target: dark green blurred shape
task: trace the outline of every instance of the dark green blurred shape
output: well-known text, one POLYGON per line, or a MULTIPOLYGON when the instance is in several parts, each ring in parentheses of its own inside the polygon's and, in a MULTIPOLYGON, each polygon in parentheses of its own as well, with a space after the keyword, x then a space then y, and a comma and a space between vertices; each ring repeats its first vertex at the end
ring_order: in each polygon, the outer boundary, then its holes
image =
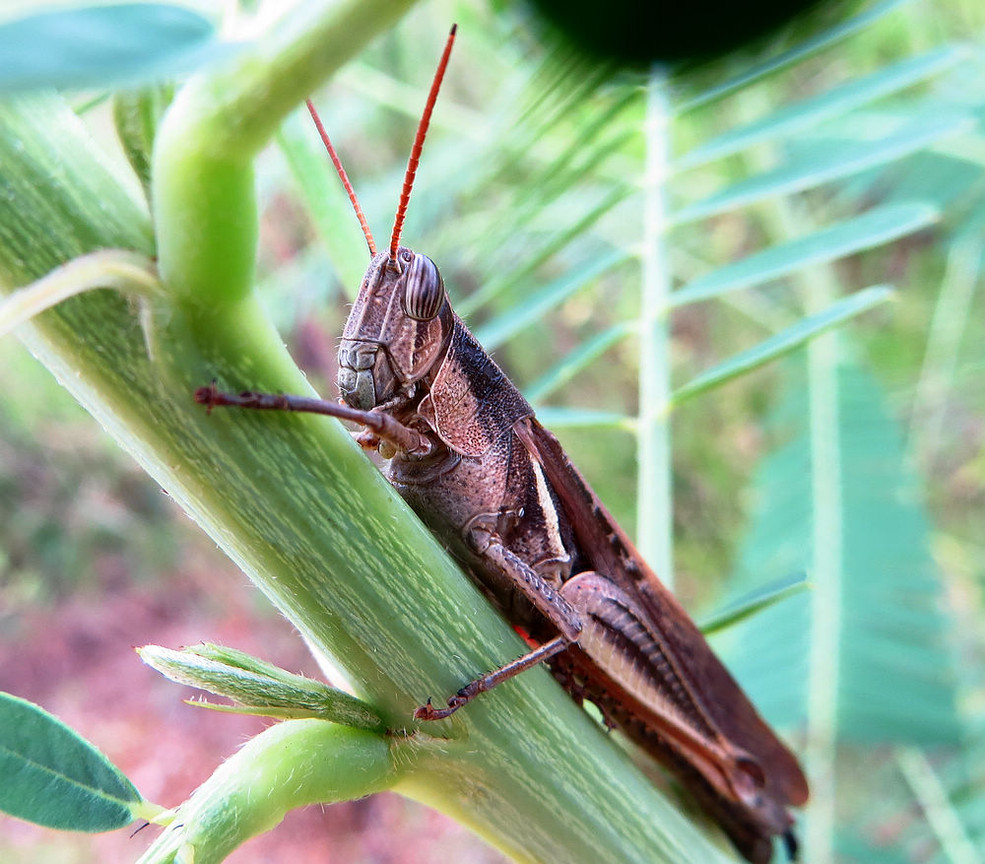
POLYGON ((855 4, 849 0, 747 0, 741 3, 722 0, 694 0, 690 2, 646 2, 642 0, 611 0, 601 3, 590 0, 529 0, 532 6, 570 41, 587 54, 621 65, 638 66, 660 63, 689 65, 714 59, 738 50, 756 46, 761 40, 805 13, 824 19, 817 26, 829 24, 848 13, 855 4), (823 16, 813 14, 823 9, 823 16))

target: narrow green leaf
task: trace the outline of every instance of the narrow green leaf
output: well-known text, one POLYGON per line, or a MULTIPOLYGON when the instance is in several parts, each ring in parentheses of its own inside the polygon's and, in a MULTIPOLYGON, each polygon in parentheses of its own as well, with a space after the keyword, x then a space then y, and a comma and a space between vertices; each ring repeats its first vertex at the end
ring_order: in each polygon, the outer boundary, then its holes
POLYGON ((576 376, 581 371, 591 365, 595 360, 628 335, 636 331, 637 327, 636 322, 621 322, 596 335, 572 351, 550 369, 541 377, 524 389, 524 393, 529 401, 534 402, 542 400, 576 376))
POLYGON ((113 102, 114 124, 126 157, 142 185, 146 198, 150 199, 151 165, 154 142, 158 126, 167 108, 173 100, 174 90, 172 85, 167 84, 136 90, 127 90, 116 95, 113 102))
POLYGON ((555 429, 569 427, 619 428, 635 432, 636 424, 635 418, 616 412, 598 411, 583 409, 544 406, 536 409, 537 418, 545 427, 555 429))
POLYGON ((922 115, 894 133, 874 142, 851 145, 817 153, 810 159, 789 163, 773 171, 760 174, 734 184, 703 200, 678 210, 672 217, 673 224, 679 225, 703 219, 768 199, 803 191, 893 161, 922 149, 944 138, 973 128, 976 122, 971 115, 961 112, 938 112, 933 116, 922 115))
POLYGON ((214 27, 208 19, 184 5, 161 3, 119 3, 50 10, 8 20, 0 24, 0 92, 8 93, 48 87, 70 89, 107 87, 148 83, 194 69, 203 63, 227 55, 232 47, 213 43, 214 27))
POLYGON ((893 296, 893 290, 888 286, 871 286, 834 303, 822 312, 804 319, 752 348, 737 354, 728 360, 714 367, 680 388, 673 394, 672 402, 676 406, 693 397, 792 351, 818 335, 886 301, 893 296))
POLYGON ((936 206, 923 202, 903 202, 879 206, 857 217, 747 257, 735 263, 718 269, 693 281, 671 295, 671 306, 678 306, 722 295, 728 292, 761 284, 797 271, 842 258, 889 242, 932 225, 941 217, 936 206))
POLYGON ((486 350, 493 351, 518 332, 539 320, 587 284, 630 258, 630 254, 622 250, 614 250, 608 254, 597 257, 585 266, 572 267, 562 276, 531 295, 525 300, 512 306, 508 310, 477 329, 475 335, 486 350))
POLYGON ((830 47, 872 25, 910 0, 885 0, 870 9, 801 43, 793 48, 754 67, 684 103, 679 110, 680 114, 691 111, 732 94, 830 47))
POLYGON ((285 718, 313 717, 357 728, 380 732, 386 727, 384 721, 369 705, 342 691, 315 680, 292 674, 242 652, 210 644, 178 651, 151 645, 137 650, 145 663, 173 681, 195 687, 230 699, 254 713, 285 718))
POLYGON ((861 105, 904 89, 946 71, 969 56, 967 49, 959 45, 951 45, 917 57, 906 59, 865 77, 851 80, 847 83, 813 98, 791 104, 763 118, 729 131, 701 145, 674 162, 673 169, 679 172, 720 159, 761 143, 797 133, 830 118, 839 116, 861 105))
POLYGON ((805 573, 798 573, 774 581, 751 592, 738 599, 700 623, 700 628, 706 636, 726 629, 809 588, 810 584, 805 573))
POLYGON ((524 261, 523 266, 515 269, 498 279, 492 279, 473 294, 459 301, 457 305, 458 313, 464 318, 515 284, 528 280, 532 273, 543 263, 574 240, 583 236, 589 228, 616 205, 630 194, 630 190, 620 187, 610 191, 599 204, 579 220, 551 237, 541 248, 524 261))
POLYGON ((52 828, 89 832, 100 832, 125 826, 133 820, 131 808, 142 800, 134 786, 100 751, 59 720, 36 705, 7 693, 0 693, 0 801, 0 810, 13 816, 52 828))

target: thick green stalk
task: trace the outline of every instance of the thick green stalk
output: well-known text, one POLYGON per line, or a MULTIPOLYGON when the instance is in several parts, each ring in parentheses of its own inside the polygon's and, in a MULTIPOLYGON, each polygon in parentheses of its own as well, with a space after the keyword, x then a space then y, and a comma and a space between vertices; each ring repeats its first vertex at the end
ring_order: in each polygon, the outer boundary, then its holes
POLYGON ((391 25, 412 5, 412 0, 311 0, 287 10, 250 49, 242 51, 224 68, 197 76, 179 91, 159 130, 153 158, 152 196, 162 278, 194 318, 202 308, 210 309, 214 299, 236 302, 248 298, 253 289, 257 234, 257 213, 252 160, 272 137, 286 116, 325 79, 335 72, 371 38, 391 25))
MULTIPOLYGON (((413 708, 429 695, 446 696, 474 675, 520 653, 524 646, 481 598, 337 423, 323 418, 228 412, 206 413, 190 399, 193 389, 215 376, 226 385, 292 389, 302 380, 252 296, 237 285, 250 268, 230 261, 233 276, 221 290, 208 290, 201 276, 222 270, 191 248, 187 270, 177 243, 168 270, 178 282, 174 299, 156 302, 145 316, 136 304, 112 291, 96 291, 67 301, 18 331, 33 352, 274 601, 322 656, 335 658, 342 677, 395 727, 408 726, 413 708)), ((648 782, 543 671, 534 671, 484 697, 450 721, 421 730, 418 737, 448 736, 440 758, 420 759, 403 774, 399 790, 452 814, 521 861, 721 861, 721 856, 648 782)), ((38 278, 64 261, 97 248, 118 247, 153 253, 148 215, 103 162, 74 116, 56 99, 42 98, 0 105, 0 281, 4 293, 38 278)), ((198 215, 193 208, 183 229, 193 248, 198 215)), ((237 241, 216 256, 247 254, 247 244, 237 241)), ((210 183, 210 177, 185 160, 197 183, 210 183)))

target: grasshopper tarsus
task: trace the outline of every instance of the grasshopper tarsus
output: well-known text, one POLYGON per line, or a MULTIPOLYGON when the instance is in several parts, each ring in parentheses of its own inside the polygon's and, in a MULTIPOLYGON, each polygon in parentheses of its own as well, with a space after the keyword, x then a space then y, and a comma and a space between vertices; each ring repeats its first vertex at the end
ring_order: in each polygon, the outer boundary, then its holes
POLYGON ((415 719, 427 721, 445 719, 481 694, 491 690, 500 684, 553 657, 570 647, 572 641, 563 636, 557 636, 516 659, 468 683, 449 699, 446 708, 438 709, 434 708, 430 697, 425 705, 417 708, 414 715, 415 719))
POLYGON ((795 834, 791 828, 783 833, 782 838, 785 851, 790 862, 797 862, 799 859, 799 842, 795 834))
POLYGON ((470 700, 457 696, 448 700, 447 708, 435 708, 429 697, 426 704, 417 708, 414 713, 414 719, 418 721, 429 722, 445 719, 449 717, 470 700))
POLYGON ((196 389, 194 396, 195 403, 207 405, 207 414, 211 415, 215 402, 215 397, 218 392, 214 378, 210 385, 196 389))

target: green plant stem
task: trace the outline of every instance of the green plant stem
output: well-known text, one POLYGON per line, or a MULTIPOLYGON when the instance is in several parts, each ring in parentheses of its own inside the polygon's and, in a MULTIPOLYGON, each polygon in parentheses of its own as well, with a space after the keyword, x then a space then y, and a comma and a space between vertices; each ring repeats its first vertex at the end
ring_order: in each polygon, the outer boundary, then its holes
MULTIPOLYGON (((840 425, 837 371, 840 333, 833 331, 812 341, 807 348, 809 393, 813 527, 811 579, 816 586, 813 598, 807 700, 808 718, 807 771, 811 779, 813 801, 805 840, 815 862, 834 861, 835 799, 835 761, 838 730, 841 629, 841 587, 844 576, 840 425)), ((808 313, 819 309, 836 298, 837 293, 829 272, 822 267, 804 276, 808 313)))
POLYGON ((254 50, 245 50, 220 71, 197 76, 178 92, 160 127, 154 150, 152 196, 162 279, 190 309, 209 308, 214 300, 236 302, 246 299, 253 290, 257 235, 257 211, 252 160, 271 138, 285 117, 313 90, 376 35, 391 25, 412 5, 412 0, 313 0, 291 6, 265 34, 254 50))
POLYGON ((639 338, 640 352, 639 415, 637 427, 638 467, 637 490, 637 541, 643 557, 651 563, 663 582, 672 590, 674 581, 673 549, 672 469, 670 447, 671 368, 669 331, 670 321, 670 275, 666 246, 667 210, 665 186, 669 171, 669 134, 670 110, 666 74, 654 68, 648 81, 645 124, 646 154, 644 197, 642 267, 642 291, 639 338))
MULTIPOLYGON (((302 380, 252 298, 157 301, 143 323, 133 304, 113 291, 97 290, 68 300, 18 330, 33 352, 277 605, 323 658, 336 658, 335 683, 347 682, 397 729, 410 723, 413 709, 428 696, 445 697, 472 677, 522 653, 523 644, 470 585, 338 423, 324 418, 216 411, 211 417, 190 398, 193 390, 216 376, 226 385, 280 388, 302 380)), ((400 790, 451 814, 513 856, 526 861, 714 862, 725 859, 654 788, 543 670, 536 670, 487 695, 443 724, 426 727, 419 735, 448 736, 447 756, 420 764, 403 778, 400 790)), ((9 100, 0 107, 0 282, 4 292, 37 279, 72 257, 106 246, 153 253, 149 222, 136 194, 120 186, 117 168, 107 166, 72 113, 54 98, 9 100)))
POLYGON ((314 803, 326 803, 364 796, 391 787, 399 774, 392 743, 380 735, 319 720, 291 720, 276 724, 253 738, 224 763, 174 814, 172 823, 140 858, 138 864, 164 864, 171 861, 217 864, 244 841, 279 824, 289 810, 314 803))
POLYGON ((970 836, 963 818, 949 799, 947 789, 922 750, 915 747, 905 747, 897 750, 896 757, 899 768, 917 801, 939 844, 945 860, 953 864, 974 864, 981 859, 980 851, 970 836))
MULTIPOLYGON (((809 341, 807 348, 812 534, 810 578, 813 588, 811 595, 811 625, 808 660, 807 706, 807 736, 804 765, 812 789, 805 829, 804 846, 812 862, 827 864, 834 861, 836 781, 835 762, 838 733, 842 590, 844 576, 842 476, 838 380, 841 335, 836 329, 809 341)), ((837 300, 841 293, 831 267, 815 266, 795 275, 807 315, 817 314, 837 300)), ((781 243, 817 230, 801 206, 787 197, 781 197, 765 212, 771 236, 781 243)), ((767 108, 752 92, 742 101, 745 112, 760 116, 767 108)), ((755 168, 764 169, 763 161, 756 161, 755 168)))

